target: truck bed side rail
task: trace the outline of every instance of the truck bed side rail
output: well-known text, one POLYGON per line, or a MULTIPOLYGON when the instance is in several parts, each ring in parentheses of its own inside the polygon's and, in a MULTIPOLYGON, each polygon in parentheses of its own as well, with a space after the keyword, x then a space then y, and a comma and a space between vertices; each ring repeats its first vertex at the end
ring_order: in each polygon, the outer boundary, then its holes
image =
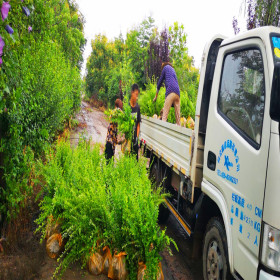
POLYGON ((187 128, 181 127, 171 123, 166 122, 150 117, 142 116, 142 120, 140 128, 140 140, 146 144, 149 149, 154 151, 159 156, 170 166, 172 166, 177 173, 181 172, 185 175, 189 176, 190 166, 190 151, 189 153, 190 142, 192 134, 192 130, 187 128))

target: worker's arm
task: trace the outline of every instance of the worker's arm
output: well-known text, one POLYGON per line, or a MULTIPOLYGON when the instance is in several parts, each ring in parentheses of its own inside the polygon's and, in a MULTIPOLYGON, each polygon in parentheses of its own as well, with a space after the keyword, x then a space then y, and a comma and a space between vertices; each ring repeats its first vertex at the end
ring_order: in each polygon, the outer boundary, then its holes
POLYGON ((156 96, 154 97, 153 101, 154 103, 157 99, 159 90, 156 91, 156 96))
POLYGON ((137 128, 137 139, 139 137, 140 129, 140 123, 138 123, 137 128))
POLYGON ((163 82, 165 78, 165 69, 164 67, 159 80, 157 86, 156 96, 154 97, 153 101, 154 103, 157 99, 159 90, 160 90, 160 86, 161 87, 163 82))

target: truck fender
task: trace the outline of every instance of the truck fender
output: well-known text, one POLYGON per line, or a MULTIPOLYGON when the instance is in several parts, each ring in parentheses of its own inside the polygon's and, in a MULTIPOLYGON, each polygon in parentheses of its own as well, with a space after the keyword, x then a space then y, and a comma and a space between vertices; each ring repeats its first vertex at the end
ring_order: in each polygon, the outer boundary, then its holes
POLYGON ((201 186, 202 192, 206 194, 215 203, 219 209, 222 215, 223 220, 227 237, 228 255, 230 269, 231 273, 234 273, 233 258, 231 230, 230 223, 229 224, 230 218, 226 202, 223 195, 222 194, 216 187, 209 182, 204 179, 203 180, 201 186))

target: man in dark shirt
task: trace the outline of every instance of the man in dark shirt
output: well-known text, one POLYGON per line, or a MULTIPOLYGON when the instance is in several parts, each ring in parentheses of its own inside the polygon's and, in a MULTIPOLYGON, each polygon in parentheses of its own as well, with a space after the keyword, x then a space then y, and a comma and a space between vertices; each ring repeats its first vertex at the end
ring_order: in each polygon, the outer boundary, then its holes
POLYGON ((136 158, 138 161, 138 152, 139 148, 138 144, 138 140, 140 129, 141 115, 140 111, 140 107, 137 102, 138 97, 139 93, 139 88, 137 84, 133 84, 131 93, 130 106, 131 106, 132 114, 136 114, 135 124, 134 129, 132 141, 132 147, 131 152, 134 154, 136 154, 136 158))

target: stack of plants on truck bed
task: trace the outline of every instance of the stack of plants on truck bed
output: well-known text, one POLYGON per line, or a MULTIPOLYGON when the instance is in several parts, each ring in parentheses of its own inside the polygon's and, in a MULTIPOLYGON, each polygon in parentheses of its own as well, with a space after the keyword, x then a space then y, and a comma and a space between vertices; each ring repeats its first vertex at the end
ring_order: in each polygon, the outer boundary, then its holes
POLYGON ((80 260, 85 267, 91 257, 96 258, 109 248, 112 255, 126 254, 125 260, 129 275, 129 279, 137 279, 137 272, 139 264, 146 264, 145 279, 156 279, 159 272, 160 252, 169 246, 171 240, 157 223, 159 207, 164 197, 160 193, 160 189, 154 190, 147 174, 146 161, 141 158, 138 163, 134 157, 122 156, 114 162, 112 161, 107 165, 103 155, 101 155, 99 145, 92 148, 89 142, 80 142, 76 148, 72 149, 68 141, 59 140, 55 148, 50 150, 45 162, 39 162, 37 168, 37 177, 43 186, 43 198, 40 205, 41 213, 37 221, 43 240, 48 233, 50 220, 59 223, 61 238, 60 242, 66 245, 58 260, 60 264, 56 272, 61 275, 70 264, 80 260))
MULTIPOLYGON (((155 114, 159 117, 164 106, 165 96, 165 88, 162 87, 159 92, 158 98, 157 98, 156 102, 153 102, 157 89, 157 85, 154 83, 150 83, 146 86, 146 90, 140 93, 139 102, 141 113, 147 116, 153 117, 155 114)), ((180 110, 181 116, 187 119, 190 115, 194 120, 195 110, 195 105, 190 99, 186 91, 180 91, 180 102, 181 106, 180 110)), ((175 114, 174 108, 171 107, 167 122, 176 123, 175 114)))

